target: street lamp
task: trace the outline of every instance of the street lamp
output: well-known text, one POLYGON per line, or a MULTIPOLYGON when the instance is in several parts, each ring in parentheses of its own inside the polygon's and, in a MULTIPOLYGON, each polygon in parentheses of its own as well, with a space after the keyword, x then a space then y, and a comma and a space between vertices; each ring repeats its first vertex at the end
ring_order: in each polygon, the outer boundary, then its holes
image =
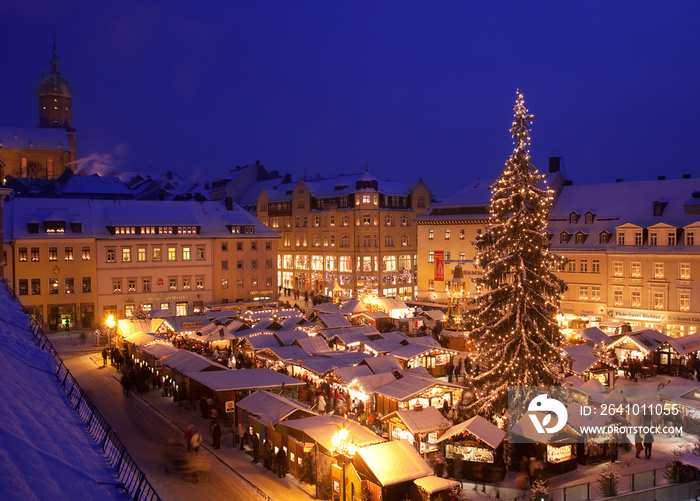
POLYGON ((342 497, 343 501, 346 499, 345 492, 345 485, 346 465, 351 462, 356 452, 357 448, 352 440, 348 440, 349 432, 344 426, 332 436, 331 441, 334 449, 333 453, 342 459, 342 497))
POLYGON ((116 324, 116 323, 115 319, 113 315, 109 315, 106 320, 106 324, 108 328, 109 342, 109 347, 111 352, 112 346, 112 341, 113 329, 115 328, 116 324))

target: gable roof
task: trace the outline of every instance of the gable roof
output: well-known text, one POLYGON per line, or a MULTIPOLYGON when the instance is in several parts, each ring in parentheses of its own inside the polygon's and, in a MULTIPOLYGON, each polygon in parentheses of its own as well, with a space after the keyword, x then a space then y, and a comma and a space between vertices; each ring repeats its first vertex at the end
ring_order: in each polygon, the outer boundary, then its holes
POLYGON ((266 391, 256 390, 256 391, 237 402, 236 406, 245 410, 250 414, 256 415, 264 425, 275 424, 283 420, 293 413, 299 411, 308 416, 317 415, 306 406, 293 400, 288 399, 280 395, 266 391))
POLYGON ((358 448, 357 453, 371 475, 384 487, 414 480, 432 474, 432 469, 422 457, 408 441, 402 439, 358 448))
POLYGON ((469 433, 487 444, 494 449, 498 447, 503 441, 507 433, 480 416, 475 416, 448 429, 437 441, 440 442, 447 439, 465 432, 469 433))
POLYGON ((424 407, 420 409, 402 410, 395 411, 381 418, 381 420, 385 421, 393 417, 400 419, 406 426, 407 430, 413 434, 433 432, 437 430, 444 430, 449 427, 449 423, 438 409, 432 406, 430 407, 424 407))

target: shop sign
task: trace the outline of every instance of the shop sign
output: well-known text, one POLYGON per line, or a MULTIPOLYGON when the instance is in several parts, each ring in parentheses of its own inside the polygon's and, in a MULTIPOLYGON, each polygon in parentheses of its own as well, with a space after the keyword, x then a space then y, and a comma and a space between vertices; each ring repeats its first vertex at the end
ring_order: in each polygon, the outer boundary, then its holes
POLYGON ((609 318, 616 319, 655 322, 664 322, 665 318, 664 314, 658 314, 646 311, 631 311, 610 310, 606 311, 609 318))
POLYGON ((235 401, 231 400, 232 401, 226 401, 225 406, 225 412, 230 413, 235 411, 235 401))
POLYGON ((435 251, 434 254, 435 267, 434 268, 434 281, 444 281, 444 251, 435 251))

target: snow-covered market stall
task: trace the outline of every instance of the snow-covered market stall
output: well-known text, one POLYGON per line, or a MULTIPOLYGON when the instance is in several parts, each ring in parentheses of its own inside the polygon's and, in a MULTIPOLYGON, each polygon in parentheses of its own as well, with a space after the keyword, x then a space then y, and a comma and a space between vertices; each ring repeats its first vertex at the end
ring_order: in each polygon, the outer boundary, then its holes
POLYGON ((438 446, 443 452, 446 459, 453 462, 452 467, 456 470, 461 469, 462 477, 475 481, 486 482, 501 482, 505 476, 506 471, 504 459, 504 440, 507 433, 480 416, 475 416, 450 428, 438 439, 438 446))
POLYGON ((670 406, 677 405, 679 413, 678 415, 682 424, 684 432, 700 436, 700 385, 696 382, 682 378, 674 378, 659 391, 658 397, 661 402, 670 406))
POLYGON ((407 440, 417 451, 425 456, 437 451, 437 441, 440 435, 449 427, 449 423, 436 407, 424 407, 420 404, 415 406, 410 410, 399 410, 380 418, 387 425, 389 440, 407 440))
MULTIPOLYGON (((527 413, 512 428, 511 433, 517 457, 535 458, 536 461, 542 461, 546 472, 553 474, 560 474, 577 469, 577 444, 580 440, 580 434, 567 423, 562 430, 555 433, 540 433, 536 430, 530 416, 534 413, 527 413)), ((535 412, 541 423, 546 418, 546 413, 535 412)))

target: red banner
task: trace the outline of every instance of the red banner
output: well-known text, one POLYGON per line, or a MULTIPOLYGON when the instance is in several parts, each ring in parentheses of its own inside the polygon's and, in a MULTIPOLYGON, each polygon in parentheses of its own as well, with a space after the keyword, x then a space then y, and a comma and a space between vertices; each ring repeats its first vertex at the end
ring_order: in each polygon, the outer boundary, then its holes
POLYGON ((435 269, 434 272, 434 281, 444 281, 444 251, 435 251, 434 254, 435 269))

